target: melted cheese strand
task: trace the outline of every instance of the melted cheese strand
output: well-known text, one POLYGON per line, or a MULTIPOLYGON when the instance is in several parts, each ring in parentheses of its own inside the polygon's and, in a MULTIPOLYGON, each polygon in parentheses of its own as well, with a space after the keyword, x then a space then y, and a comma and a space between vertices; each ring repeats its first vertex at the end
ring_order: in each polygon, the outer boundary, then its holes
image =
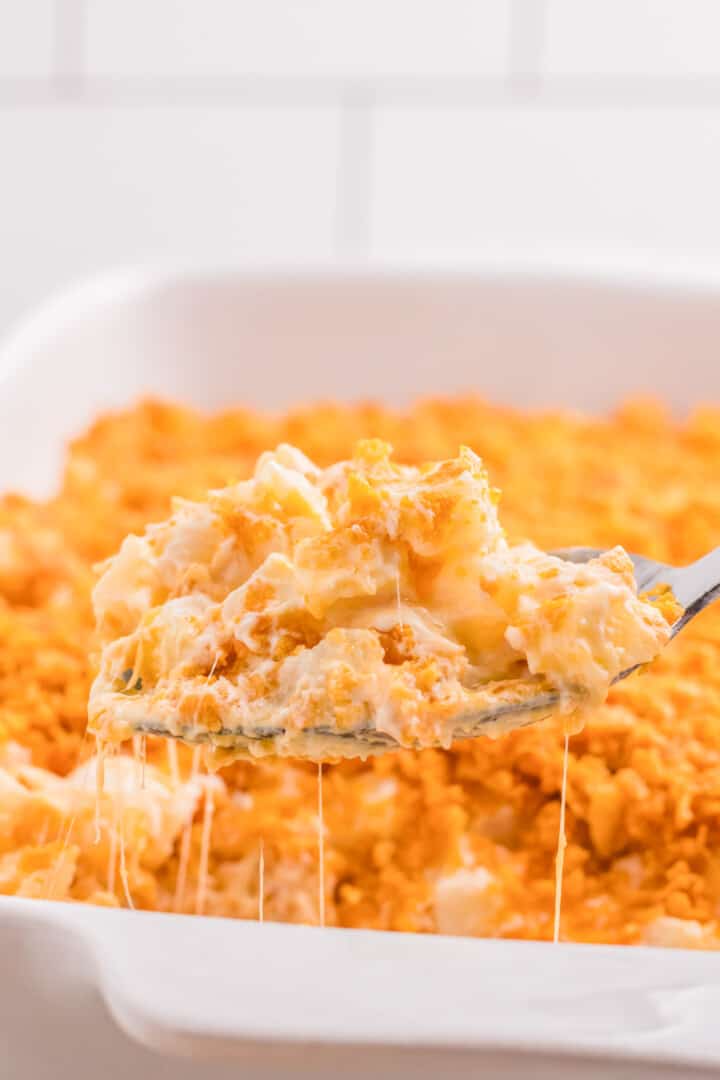
MULTIPOLYGON (((86 726, 78 752, 75 767, 78 768, 84 763, 81 760, 84 748, 86 744, 89 732, 86 726)), ((59 841, 66 828, 68 820, 68 815, 64 815, 58 827, 57 833, 55 837, 55 842, 59 841)), ((83 780, 82 789, 85 791, 89 777, 91 756, 86 761, 87 766, 83 780)))
MULTIPOLYGON (((210 837, 214 807, 212 791, 209 786, 205 793, 198 880, 195 908, 196 914, 202 914, 204 909, 207 885, 210 837)), ((189 861, 192 821, 189 821, 183 833, 174 907, 178 911, 183 903, 189 861)), ((201 747, 196 745, 193 751, 190 780, 194 780, 198 775, 201 759, 201 747)), ((221 654, 216 652, 210 671, 206 679, 206 686, 210 683, 221 654)), ((202 703, 198 702, 195 712, 194 722, 196 725, 202 703)))
POLYGON ((180 776, 177 749, 177 745, 174 739, 170 738, 166 740, 167 755, 169 770, 173 784, 175 785, 179 784, 180 776))
POLYGON ((120 832, 120 876, 126 903, 129 908, 134 910, 134 905, 130 891, 126 860, 125 816, 123 814, 120 832))
POLYGON ((142 665, 143 657, 144 640, 141 633, 136 651, 131 674, 127 684, 128 688, 134 688, 136 685, 140 677, 138 673, 142 665))
MULTIPOLYGON (((183 908, 190 854, 193 821, 192 816, 183 828, 175 892, 173 900, 173 911, 178 912, 183 908)), ((196 746, 193 751, 191 768, 190 781, 195 779, 198 772, 200 760, 200 747, 196 746)))
POLYGON ((115 882, 117 855, 118 839, 118 812, 119 804, 117 795, 114 800, 114 810, 112 822, 108 822, 109 840, 109 847, 107 877, 107 891, 113 895, 115 891, 115 882))
POLYGON ((214 809, 214 802, 212 786, 208 785, 205 792, 204 809, 198 877, 195 910, 196 914, 200 915, 204 913, 207 891, 210 842, 214 809))
MULTIPOLYGON (((70 815, 65 815, 60 824, 55 840, 56 843, 62 838, 60 849, 49 878, 47 900, 53 899, 57 884, 64 855, 69 845, 70 838, 78 813, 77 809, 70 815)), ((82 791, 86 791, 90 774, 90 764, 91 758, 88 758, 81 788, 82 791)), ((88 732, 86 727, 78 752, 77 767, 81 764, 80 760, 87 740, 88 732)), ((46 823, 45 831, 50 825, 46 823)), ((44 839, 39 841, 40 844, 44 843, 44 839)))
POLYGON ((95 831, 94 836, 94 845, 99 844, 101 836, 101 809, 102 797, 104 792, 105 770, 105 761, 106 745, 99 736, 96 740, 97 761, 96 766, 96 787, 95 810, 94 827, 95 831))
POLYGON ((189 861, 192 830, 192 819, 183 828, 177 874, 175 892, 173 900, 173 911, 180 912, 183 908, 189 861))
POLYGON ((147 748, 147 736, 143 733, 140 737, 140 752, 141 774, 141 789, 145 791, 146 781, 146 770, 147 748))
POLYGON ((402 616, 399 566, 396 566, 395 573, 396 602, 398 617, 398 621, 401 631, 404 630, 404 625, 402 616))
POLYGON ((318 761, 318 787, 318 811, 317 815, 318 839, 318 857, 319 875, 318 879, 319 923, 321 927, 325 927, 325 871, 324 848, 324 819, 323 796, 323 763, 318 761))
POLYGON ((143 736, 139 734, 135 734, 132 738, 132 748, 133 758, 136 768, 136 786, 140 786, 141 782, 141 764, 142 756, 141 741, 143 736))
POLYGON ((78 811, 76 810, 72 815, 67 822, 60 850, 54 863, 52 872, 49 879, 47 899, 53 900, 58 881, 64 855, 69 845, 70 836, 76 820, 78 811))
POLYGON ((44 818, 42 827, 38 835, 37 842, 37 846, 42 847, 47 843, 47 839, 50 827, 50 817, 49 815, 44 818))
POLYGON ((199 773, 201 760, 201 747, 198 745, 194 747, 191 761, 190 782, 194 781, 197 777, 199 773))
POLYGON ((565 826, 569 748, 569 736, 566 732, 564 736, 564 744, 560 816, 557 850, 555 864, 555 899, 553 937, 553 942, 558 943, 560 939, 560 928, 564 859, 567 842, 565 826))
POLYGON ((264 840, 261 838, 259 848, 258 877, 258 920, 261 924, 264 920, 264 879, 265 871, 264 848, 264 840))

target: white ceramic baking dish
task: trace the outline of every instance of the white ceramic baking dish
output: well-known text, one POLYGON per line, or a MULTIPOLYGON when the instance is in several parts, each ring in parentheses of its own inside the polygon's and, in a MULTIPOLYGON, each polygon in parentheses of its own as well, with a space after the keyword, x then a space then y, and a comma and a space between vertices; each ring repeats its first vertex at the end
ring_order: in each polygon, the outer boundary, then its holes
MULTIPOLYGON (((188 1078, 361 1076, 424 1077, 652 1077, 715 1074, 720 1067, 720 967, 716 954, 473 940, 282 926, 96 909, 6 898, 0 902, 0 1075, 17 1080, 188 1078)), ((0 487, 47 493, 57 481, 63 442, 99 411, 153 392, 212 408, 242 401, 273 408, 306 399, 379 397, 394 403, 421 394, 467 390, 509 402, 605 409, 629 392, 657 392, 682 410, 696 400, 720 399, 720 279, 490 268, 463 276, 247 274, 229 271, 114 275, 57 300, 18 330, 0 351, 0 487)))

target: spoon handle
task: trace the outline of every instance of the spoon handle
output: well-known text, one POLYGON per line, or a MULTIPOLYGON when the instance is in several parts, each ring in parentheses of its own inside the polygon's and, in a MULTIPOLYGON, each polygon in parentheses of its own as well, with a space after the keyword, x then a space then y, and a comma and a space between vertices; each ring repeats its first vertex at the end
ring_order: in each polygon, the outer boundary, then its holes
POLYGON ((664 575, 658 573, 657 580, 666 581, 672 587, 675 597, 685 610, 682 616, 672 629, 674 635, 710 603, 720 595, 720 546, 703 557, 688 566, 671 570, 664 575))

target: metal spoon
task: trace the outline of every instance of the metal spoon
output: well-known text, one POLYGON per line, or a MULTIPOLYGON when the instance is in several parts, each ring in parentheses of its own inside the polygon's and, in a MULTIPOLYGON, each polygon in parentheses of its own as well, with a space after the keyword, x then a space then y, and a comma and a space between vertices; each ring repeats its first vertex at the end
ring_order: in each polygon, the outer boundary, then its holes
MULTIPOLYGON (((190 743, 208 743, 219 749, 245 751, 252 756, 276 753, 316 759, 334 757, 364 757, 400 748, 400 744, 390 735, 367 725, 340 732, 333 728, 332 723, 288 734, 284 728, 270 726, 260 729, 244 729, 241 724, 210 733, 190 726, 172 731, 150 720, 136 725, 136 731, 174 737, 190 743)), ((473 708, 473 693, 469 692, 467 709, 454 717, 451 724, 446 726, 447 737, 443 745, 455 739, 499 734, 546 719, 561 706, 560 694, 552 689, 539 689, 542 680, 524 680, 508 680, 492 708, 473 708)), ((631 555, 638 592, 645 592, 660 584, 670 585, 683 612, 672 628, 672 637, 720 594, 720 546, 697 561, 679 569, 638 555, 631 555)), ((584 563, 602 554, 602 550, 575 546, 550 553, 572 563, 584 563)), ((619 674, 614 681, 621 681, 642 665, 635 665, 619 674)))

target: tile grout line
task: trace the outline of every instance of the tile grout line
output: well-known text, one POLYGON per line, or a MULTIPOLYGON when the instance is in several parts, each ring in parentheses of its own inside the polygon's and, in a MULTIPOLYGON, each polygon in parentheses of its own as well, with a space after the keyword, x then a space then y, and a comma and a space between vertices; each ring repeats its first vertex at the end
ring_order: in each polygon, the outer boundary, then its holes
POLYGON ((375 102, 371 92, 365 90, 345 93, 341 102, 337 172, 335 233, 335 249, 337 260, 352 263, 365 262, 369 256, 371 240, 372 185, 374 147, 373 129, 375 116, 375 102))
POLYGON ((54 72, 52 82, 45 78, 0 76, 0 109, 64 106, 70 101, 86 108, 181 108, 185 107, 340 108, 351 126, 363 127, 357 116, 351 124, 352 115, 378 106, 472 108, 535 107, 555 109, 636 108, 717 108, 720 104, 720 77, 645 78, 597 75, 538 77, 508 73, 506 77, 434 78, 389 78, 374 80, 331 80, 296 77, 241 77, 225 79, 160 79, 152 80, 86 77, 84 53, 84 0, 57 0, 57 6, 75 14, 68 23, 57 19, 54 72))

